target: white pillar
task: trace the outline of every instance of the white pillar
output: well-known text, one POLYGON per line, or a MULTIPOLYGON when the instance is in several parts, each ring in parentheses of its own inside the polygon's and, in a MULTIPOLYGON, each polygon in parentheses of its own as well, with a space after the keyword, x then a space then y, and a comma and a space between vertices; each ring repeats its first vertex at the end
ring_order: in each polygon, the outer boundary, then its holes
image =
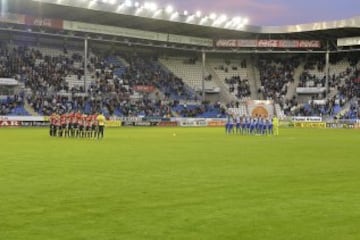
POLYGON ((206 76, 205 76, 206 60, 206 54, 204 50, 202 53, 202 101, 205 101, 205 80, 206 76))
POLYGON ((325 66, 326 82, 326 86, 325 84, 326 92, 326 96, 327 96, 329 88, 329 77, 330 79, 329 70, 330 72, 329 65, 330 52, 331 51, 327 50, 325 56, 325 66))
POLYGON ((86 85, 88 69, 87 70, 88 60, 88 38, 86 37, 84 41, 84 91, 86 95, 87 92, 86 85))

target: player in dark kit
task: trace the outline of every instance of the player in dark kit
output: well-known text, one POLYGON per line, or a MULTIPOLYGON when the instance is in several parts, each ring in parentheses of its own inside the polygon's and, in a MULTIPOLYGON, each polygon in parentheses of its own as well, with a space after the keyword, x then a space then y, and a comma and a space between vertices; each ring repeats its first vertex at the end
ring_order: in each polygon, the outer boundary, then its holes
POLYGON ((77 137, 84 137, 84 115, 81 114, 79 118, 78 116, 78 133, 77 137))
POLYGON ((59 136, 61 127, 60 116, 59 114, 55 114, 55 121, 54 125, 55 123, 55 128, 53 129, 55 129, 53 137, 54 136, 59 136))
POLYGON ((60 124, 59 133, 59 137, 63 137, 65 135, 67 126, 66 121, 66 114, 62 114, 61 116, 60 114, 60 124))
POLYGON ((70 118, 71 127, 70 131, 71 133, 71 137, 75 137, 77 129, 77 121, 75 113, 71 113, 70 118))
POLYGON ((90 138, 91 136, 91 131, 92 117, 93 116, 90 115, 86 116, 85 121, 86 126, 85 130, 86 134, 86 137, 90 138))
POLYGON ((75 128, 75 137, 79 137, 80 135, 80 127, 79 125, 82 120, 82 115, 79 110, 76 114, 75 112, 75 123, 76 121, 75 125, 76 123, 75 128))
POLYGON ((65 137, 70 137, 71 131, 71 117, 70 112, 69 114, 65 114, 66 125, 65 134, 64 133, 65 137))
POLYGON ((92 120, 91 121, 91 132, 90 137, 96 138, 97 134, 97 130, 98 132, 97 127, 98 123, 97 122, 97 116, 98 115, 94 114, 92 115, 91 116, 92 120))
POLYGON ((50 136, 54 136, 55 128, 55 122, 56 114, 54 113, 53 112, 49 118, 50 124, 49 134, 50 136))

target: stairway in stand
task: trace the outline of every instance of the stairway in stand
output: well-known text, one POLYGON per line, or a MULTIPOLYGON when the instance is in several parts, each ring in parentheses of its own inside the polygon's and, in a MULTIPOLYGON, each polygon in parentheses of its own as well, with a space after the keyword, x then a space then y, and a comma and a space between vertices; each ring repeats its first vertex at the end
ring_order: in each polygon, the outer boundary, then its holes
POLYGON ((26 100, 24 104, 24 109, 32 116, 39 116, 39 114, 32 108, 30 104, 26 103, 28 102, 26 100))

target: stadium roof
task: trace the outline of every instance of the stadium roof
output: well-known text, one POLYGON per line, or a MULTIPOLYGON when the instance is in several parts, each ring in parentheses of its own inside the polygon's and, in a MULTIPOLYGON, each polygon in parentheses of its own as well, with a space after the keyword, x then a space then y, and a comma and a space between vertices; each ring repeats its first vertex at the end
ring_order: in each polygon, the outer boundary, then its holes
POLYGON ((262 26, 245 26, 243 30, 235 30, 205 26, 198 25, 179 22, 175 22, 131 15, 119 14, 112 12, 102 11, 86 8, 82 8, 29 0, 8 0, 8 12, 17 13, 50 18, 55 18, 74 21, 78 21, 97 24, 117 26, 134 29, 167 33, 215 39, 248 38, 259 38, 263 37, 275 39, 317 39, 334 41, 338 38, 360 36, 360 17, 337 21, 325 22, 287 26, 270 27, 262 26))

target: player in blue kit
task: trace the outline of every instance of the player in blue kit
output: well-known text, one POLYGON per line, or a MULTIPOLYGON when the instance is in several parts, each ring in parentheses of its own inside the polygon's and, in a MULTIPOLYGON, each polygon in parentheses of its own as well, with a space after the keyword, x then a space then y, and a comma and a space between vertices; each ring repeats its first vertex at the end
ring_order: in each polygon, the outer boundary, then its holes
POLYGON ((225 128, 226 134, 228 134, 233 133, 234 123, 233 118, 231 114, 228 114, 227 119, 227 123, 226 121, 225 128))
POLYGON ((244 115, 241 119, 241 124, 240 122, 241 126, 241 134, 244 135, 246 130, 246 118, 244 115))
POLYGON ((229 120, 228 130, 228 134, 230 134, 234 133, 234 120, 233 116, 230 116, 228 120, 229 120))
POLYGON ((269 117, 263 116, 248 117, 244 116, 242 117, 231 115, 233 114, 228 114, 227 116, 227 120, 225 126, 225 132, 226 134, 230 134, 253 135, 257 135, 255 136, 262 135, 276 135, 275 126, 274 122, 278 121, 277 120, 276 118, 272 119, 269 115, 269 117))
POLYGON ((271 118, 266 120, 267 122, 267 134, 269 135, 273 135, 273 124, 271 118))
POLYGON ((250 129, 249 134, 252 135, 256 133, 256 120, 254 119, 250 119, 250 129))
POLYGON ((236 116, 235 121, 236 134, 240 134, 241 132, 241 118, 238 116, 236 116))
POLYGON ((225 125, 225 132, 227 135, 228 132, 230 120, 229 122, 229 115, 227 115, 227 119, 225 125))
POLYGON ((257 134, 262 134, 262 126, 263 126, 262 122, 262 118, 260 117, 258 117, 257 124, 257 134))
POLYGON ((260 127, 260 134, 263 135, 264 135, 266 131, 266 127, 265 118, 263 117, 260 118, 260 122, 259 125, 260 123, 259 129, 260 127))
POLYGON ((259 134, 260 132, 259 118, 257 117, 254 118, 255 126, 255 134, 259 134))
POLYGON ((246 120, 246 128, 245 132, 246 134, 250 134, 251 128, 251 124, 252 120, 249 116, 246 120))

